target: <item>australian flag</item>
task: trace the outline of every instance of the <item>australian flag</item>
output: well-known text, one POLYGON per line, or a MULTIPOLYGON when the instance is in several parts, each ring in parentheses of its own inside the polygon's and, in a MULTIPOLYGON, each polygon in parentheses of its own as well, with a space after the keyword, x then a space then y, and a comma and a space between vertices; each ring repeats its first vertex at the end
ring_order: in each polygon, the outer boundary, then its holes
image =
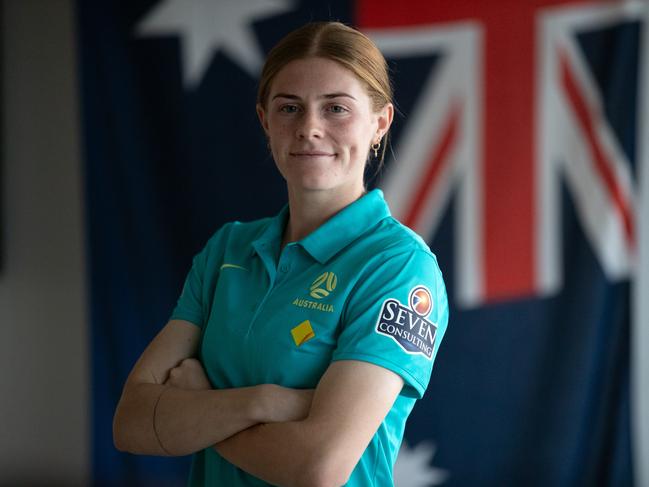
POLYGON ((200 0, 77 0, 89 254, 92 343, 93 479, 94 485, 184 485, 188 459, 157 459, 118 453, 112 446, 111 420, 125 377, 146 345, 169 318, 193 256, 223 222, 272 216, 286 203, 285 186, 274 165, 255 114, 256 85, 266 52, 286 33, 311 20, 339 20, 359 28, 373 38, 388 60, 395 87, 398 113, 386 167, 367 182, 383 189, 394 215, 425 238, 438 257, 448 287, 451 307, 449 327, 437 357, 428 391, 412 412, 395 470, 396 487, 457 486, 649 486, 649 4, 644 0, 501 0, 378 1, 200 0))

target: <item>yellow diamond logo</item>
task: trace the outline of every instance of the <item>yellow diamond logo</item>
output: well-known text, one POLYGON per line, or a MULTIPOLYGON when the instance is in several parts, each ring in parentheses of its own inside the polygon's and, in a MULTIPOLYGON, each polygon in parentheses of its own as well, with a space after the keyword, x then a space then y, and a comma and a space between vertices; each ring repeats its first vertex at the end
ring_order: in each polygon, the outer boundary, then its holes
POLYGON ((332 272, 325 272, 313 281, 310 287, 310 296, 316 299, 321 299, 327 297, 336 287, 337 283, 337 279, 336 275, 332 272))
POLYGON ((315 337, 315 334, 309 320, 305 320, 291 330, 291 333, 295 343, 298 347, 306 342, 311 339, 315 337))

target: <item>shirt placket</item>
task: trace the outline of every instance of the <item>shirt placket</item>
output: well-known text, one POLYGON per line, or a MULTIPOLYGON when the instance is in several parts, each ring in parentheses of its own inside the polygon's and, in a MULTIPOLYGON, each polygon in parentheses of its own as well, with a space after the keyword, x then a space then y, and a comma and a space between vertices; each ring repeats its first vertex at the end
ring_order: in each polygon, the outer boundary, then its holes
POLYGON ((246 333, 246 337, 250 336, 254 329, 259 316, 264 314, 266 304, 276 289, 288 276, 293 266, 293 257, 295 250, 295 244, 290 244, 286 246, 280 254, 278 262, 275 263, 271 246, 269 242, 261 242, 255 246, 269 275, 269 286, 254 312, 247 329, 246 333))

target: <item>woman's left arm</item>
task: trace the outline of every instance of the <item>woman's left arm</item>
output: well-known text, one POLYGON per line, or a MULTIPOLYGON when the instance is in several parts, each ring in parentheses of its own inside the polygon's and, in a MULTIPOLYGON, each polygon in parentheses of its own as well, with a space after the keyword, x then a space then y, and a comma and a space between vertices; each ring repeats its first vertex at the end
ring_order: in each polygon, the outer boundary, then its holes
POLYGON ((308 417, 301 421, 255 425, 213 446, 227 460, 244 470, 270 483, 287 487, 300 487, 339 486, 345 484, 379 426, 391 408, 404 383, 402 378, 394 372, 370 363, 352 360, 340 360, 331 364, 317 386, 308 417))

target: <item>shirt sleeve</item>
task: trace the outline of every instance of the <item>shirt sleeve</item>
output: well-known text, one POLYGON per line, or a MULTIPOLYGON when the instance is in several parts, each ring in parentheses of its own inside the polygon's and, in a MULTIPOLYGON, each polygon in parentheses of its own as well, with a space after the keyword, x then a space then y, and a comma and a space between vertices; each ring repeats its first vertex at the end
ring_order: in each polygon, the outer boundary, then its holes
POLYGON ((212 302, 212 297, 218 278, 220 266, 223 260, 224 244, 226 237, 228 224, 215 233, 200 252, 194 256, 191 267, 185 280, 181 294, 169 319, 179 319, 191 322, 202 328, 207 320, 212 302))
POLYGON ((447 297, 442 275, 434 255, 423 250, 418 249, 390 257, 365 272, 349 296, 343 315, 343 324, 332 360, 354 359, 373 363, 393 371, 402 377, 405 385, 402 394, 410 397, 421 398, 427 388, 435 358, 448 323, 448 310, 447 297))

